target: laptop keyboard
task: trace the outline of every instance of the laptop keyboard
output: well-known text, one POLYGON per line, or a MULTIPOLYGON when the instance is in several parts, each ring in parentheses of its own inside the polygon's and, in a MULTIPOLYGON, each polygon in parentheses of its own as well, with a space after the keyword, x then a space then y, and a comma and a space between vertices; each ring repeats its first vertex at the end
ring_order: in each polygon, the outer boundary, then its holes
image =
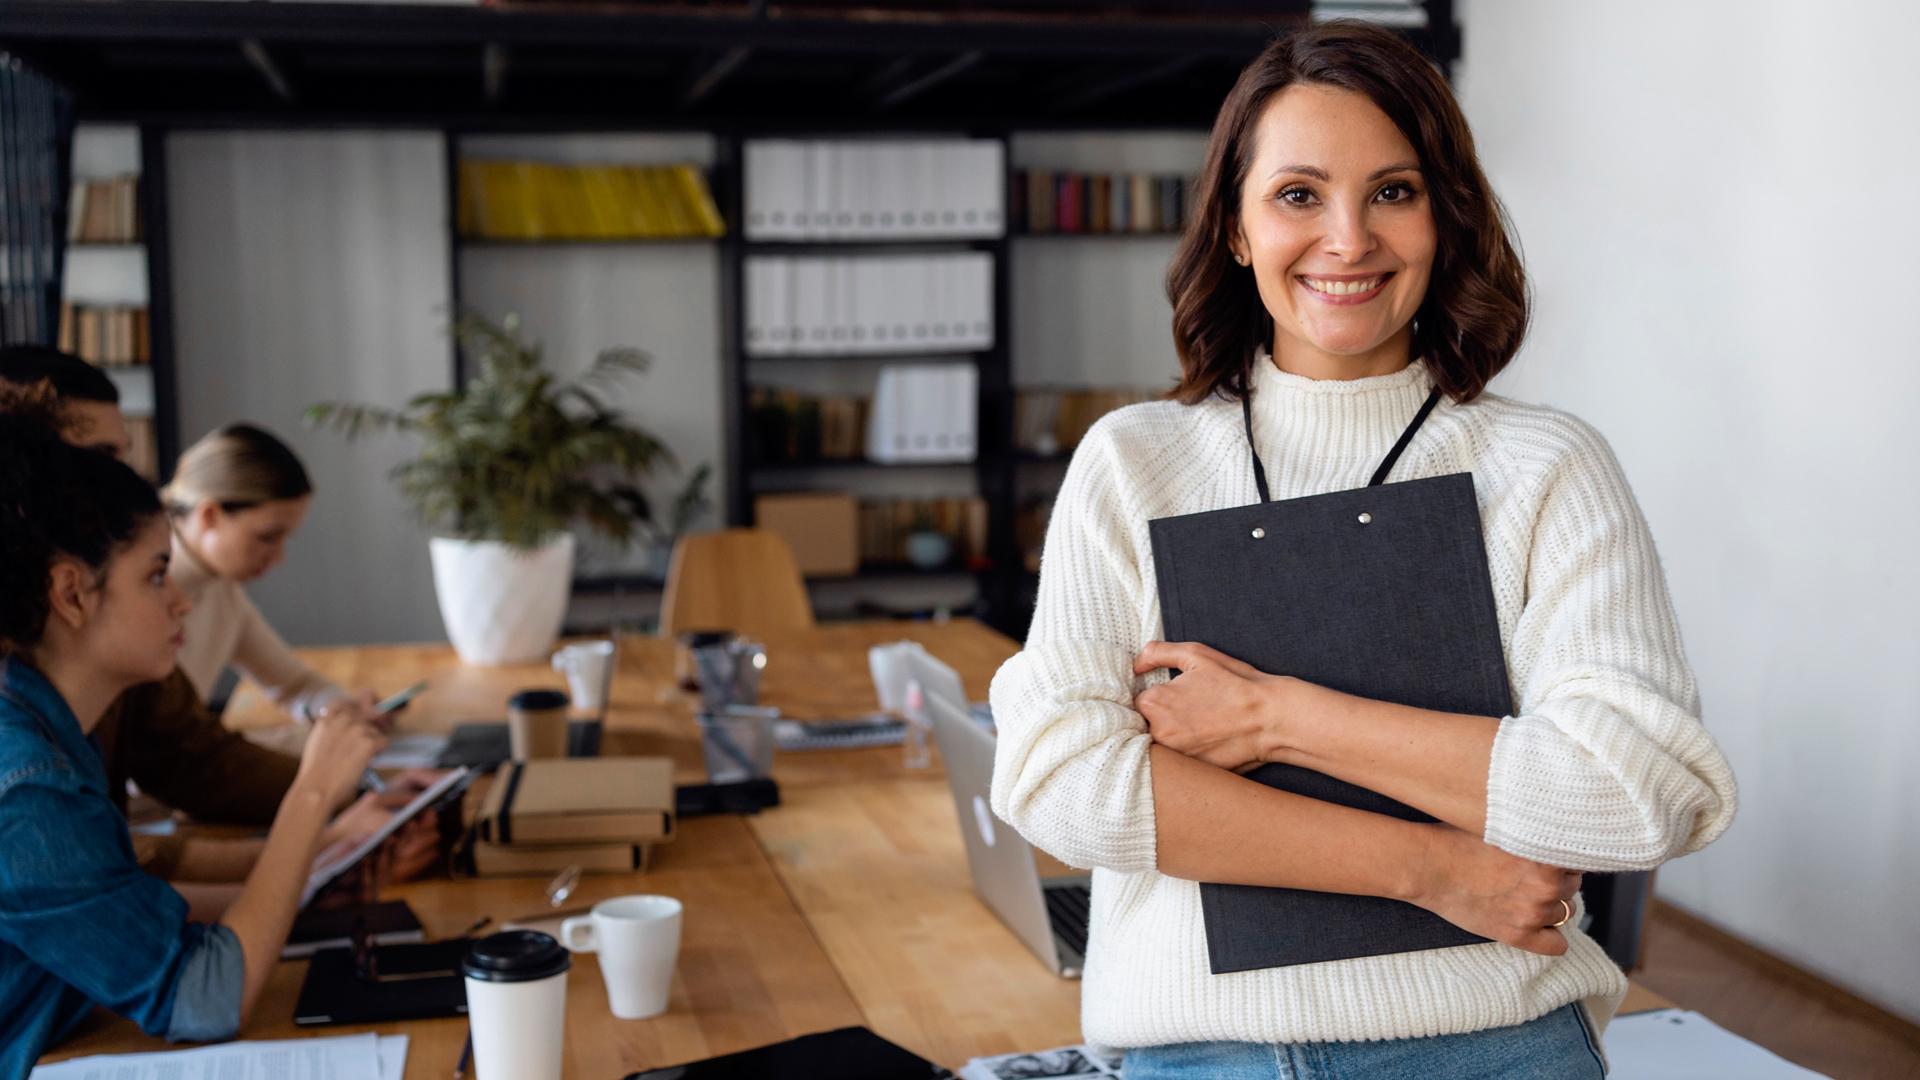
POLYGON ((1052 928, 1056 936, 1084 959, 1086 953, 1090 912, 1090 887, 1076 884, 1047 887, 1043 890, 1052 928))

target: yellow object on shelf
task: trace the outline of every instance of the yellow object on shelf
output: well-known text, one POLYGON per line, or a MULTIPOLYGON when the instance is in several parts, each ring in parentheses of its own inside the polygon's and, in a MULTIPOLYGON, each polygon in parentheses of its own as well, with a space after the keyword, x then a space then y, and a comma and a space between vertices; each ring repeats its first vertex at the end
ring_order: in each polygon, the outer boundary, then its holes
POLYGON ((468 238, 518 241, 670 239, 723 236, 726 228, 700 168, 692 163, 660 166, 556 165, 518 161, 466 160, 460 165, 458 214, 461 234, 468 238))

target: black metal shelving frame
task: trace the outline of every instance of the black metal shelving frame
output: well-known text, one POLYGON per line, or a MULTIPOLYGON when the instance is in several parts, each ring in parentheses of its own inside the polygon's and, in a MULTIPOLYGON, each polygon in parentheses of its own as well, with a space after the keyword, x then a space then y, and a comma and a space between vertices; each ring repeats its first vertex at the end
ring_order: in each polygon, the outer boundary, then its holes
MULTIPOLYGON (((476 7, 349 3, 211 4, 196 0, 0 0, 0 45, 74 90, 80 119, 136 122, 142 136, 157 435, 164 471, 179 452, 165 162, 167 134, 178 129, 375 127, 435 129, 446 137, 451 296, 460 297, 460 253, 466 244, 509 245, 462 239, 455 221, 458 142, 463 134, 703 131, 717 137, 712 183, 730 226, 727 235, 705 242, 718 245, 728 522, 748 522, 752 495, 745 441, 747 362, 743 347, 742 268, 747 254, 972 249, 994 253, 995 346, 972 354, 980 372, 979 491, 989 501, 991 570, 977 575, 984 617, 1002 630, 1024 637, 1034 583, 1014 542, 1015 474, 1035 459, 1014 452, 1009 279, 1013 238, 867 243, 749 243, 739 229, 741 144, 752 137, 970 136, 1006 139, 1019 130, 1205 129, 1239 69, 1280 32, 1310 19, 1311 0, 866 0, 858 5, 819 0, 791 7, 762 0, 687 0, 583 6, 525 2, 476 7)), ((1425 0, 1428 28, 1402 31, 1445 70, 1460 54, 1452 0, 1425 0)), ((456 351, 453 379, 465 377, 456 351)))

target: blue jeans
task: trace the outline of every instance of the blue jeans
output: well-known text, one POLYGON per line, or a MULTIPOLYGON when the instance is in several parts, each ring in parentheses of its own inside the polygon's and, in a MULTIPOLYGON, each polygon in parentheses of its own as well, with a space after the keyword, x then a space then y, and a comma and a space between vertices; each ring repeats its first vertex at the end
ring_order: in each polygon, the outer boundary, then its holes
POLYGON ((1570 1004, 1524 1024, 1464 1034, 1382 1041, 1272 1044, 1219 1041, 1176 1044, 1127 1050, 1124 1061, 1125 1080, 1391 1080, 1600 1080, 1606 1075, 1601 1056, 1577 1005, 1570 1004))

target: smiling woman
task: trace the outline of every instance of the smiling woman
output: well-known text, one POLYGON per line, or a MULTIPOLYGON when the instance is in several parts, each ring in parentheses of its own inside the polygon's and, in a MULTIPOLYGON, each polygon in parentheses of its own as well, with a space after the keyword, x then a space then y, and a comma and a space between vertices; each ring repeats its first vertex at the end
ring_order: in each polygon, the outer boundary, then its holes
POLYGON ((1197 187, 1193 219, 1168 274, 1184 377, 1174 396, 1191 405, 1218 393, 1238 399, 1256 351, 1269 348, 1282 370, 1320 378, 1378 374, 1404 367, 1407 355, 1423 357, 1435 384, 1456 401, 1472 400, 1517 351, 1527 326, 1526 278, 1496 198, 1475 156, 1471 134, 1441 75, 1402 42, 1336 29, 1286 40, 1246 71, 1223 106, 1197 187))
MULTIPOLYGON (((1731 823, 1736 795, 1728 764, 1705 729, 1652 539, 1606 442, 1574 417, 1483 392, 1518 349, 1526 327, 1525 277, 1455 101, 1434 67, 1390 31, 1335 21, 1279 40, 1245 70, 1215 122, 1192 222, 1168 278, 1183 379, 1170 400, 1110 412, 1081 441, 1055 504, 1027 646, 996 675, 993 811, 1043 850, 1094 873, 1082 1029, 1090 1041, 1126 1049, 1128 1077, 1600 1077, 1598 1034, 1626 989, 1623 975, 1579 928, 1582 872, 1644 870, 1709 843, 1731 823), (1514 709, 1510 716, 1446 714, 1357 696, 1249 665, 1196 642, 1164 642, 1150 521, 1362 487, 1377 473, 1400 482, 1470 472, 1514 709), (1487 941, 1214 974, 1199 882, 1274 887, 1405 901, 1487 941), (1269 787, 1239 775, 1269 763, 1312 770, 1413 808, 1424 820, 1400 820, 1269 787)), ((1247 930, 1313 939, 1312 924, 1247 930)))

